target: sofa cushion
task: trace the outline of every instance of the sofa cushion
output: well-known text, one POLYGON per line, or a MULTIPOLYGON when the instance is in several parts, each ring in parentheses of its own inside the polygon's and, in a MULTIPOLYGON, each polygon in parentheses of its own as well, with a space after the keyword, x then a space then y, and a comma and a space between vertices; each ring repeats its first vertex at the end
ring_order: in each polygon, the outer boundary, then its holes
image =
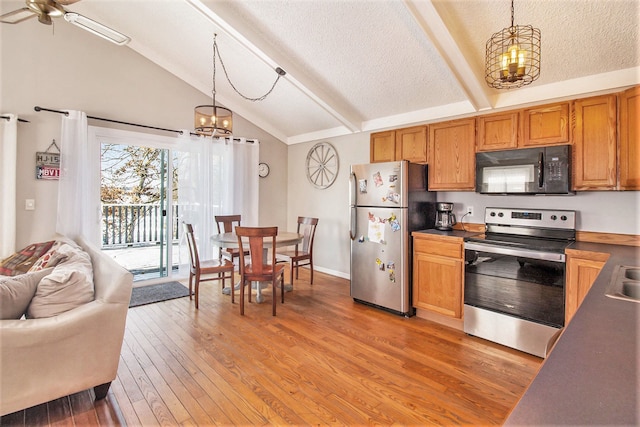
POLYGON ((51 241, 31 244, 21 250, 6 258, 0 262, 0 275, 11 276, 26 273, 41 256, 48 252, 53 245, 55 241, 51 241))
POLYGON ((75 246, 68 244, 63 244, 56 250, 67 258, 54 267, 52 272, 42 279, 38 285, 36 292, 27 311, 27 318, 33 318, 52 317, 94 300, 93 272, 90 256, 84 251, 75 246))
POLYGON ((0 319, 20 319, 25 314, 30 303, 36 291, 38 283, 47 275, 52 272, 53 268, 49 268, 30 273, 14 276, 0 277, 0 319))

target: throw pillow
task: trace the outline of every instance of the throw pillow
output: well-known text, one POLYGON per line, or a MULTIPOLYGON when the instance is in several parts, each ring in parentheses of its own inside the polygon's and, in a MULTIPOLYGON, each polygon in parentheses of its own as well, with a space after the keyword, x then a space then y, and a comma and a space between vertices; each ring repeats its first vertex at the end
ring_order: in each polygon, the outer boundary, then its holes
POLYGON ((35 272, 11 277, 4 277, 0 278, 0 319, 20 319, 25 312, 36 291, 38 283, 48 274, 54 269, 52 267, 35 272))
POLYGON ((28 246, 8 257, 0 262, 0 275, 13 276, 28 272, 32 265, 53 246, 54 240, 46 242, 35 243, 28 246))
POLYGON ((35 294, 27 310, 27 318, 53 317, 94 300, 93 271, 90 257, 85 251, 64 243, 57 251, 67 258, 53 268, 52 272, 40 281, 35 294))
POLYGON ((65 259, 66 259, 66 255, 60 253, 59 249, 62 245, 66 243, 64 240, 55 240, 55 242, 49 250, 43 255, 33 264, 29 270, 31 272, 38 271, 48 267, 53 267, 65 259))

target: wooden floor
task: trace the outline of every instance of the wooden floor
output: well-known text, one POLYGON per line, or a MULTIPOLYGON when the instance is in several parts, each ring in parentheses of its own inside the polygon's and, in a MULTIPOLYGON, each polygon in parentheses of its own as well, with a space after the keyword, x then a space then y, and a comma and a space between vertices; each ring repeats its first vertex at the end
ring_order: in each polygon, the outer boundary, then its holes
POLYGON ((416 317, 405 318, 353 302, 349 295, 349 281, 316 272, 314 286, 308 284, 306 271, 302 271, 293 291, 286 294, 284 306, 278 302, 277 317, 271 317, 271 296, 269 291, 263 304, 251 303, 245 307, 245 316, 240 316, 238 303, 231 305, 230 296, 221 295, 218 283, 203 284, 199 311, 187 297, 130 309, 118 374, 105 400, 93 404, 93 391, 88 391, 0 418, 1 425, 221 425, 360 425, 383 424, 418 425, 501 424, 538 370, 541 359, 485 341, 416 317))

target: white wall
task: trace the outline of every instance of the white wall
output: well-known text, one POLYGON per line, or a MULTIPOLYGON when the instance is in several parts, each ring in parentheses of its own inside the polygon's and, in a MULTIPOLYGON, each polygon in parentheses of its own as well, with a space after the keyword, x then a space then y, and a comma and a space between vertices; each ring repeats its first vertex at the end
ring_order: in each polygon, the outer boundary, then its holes
POLYGON ((438 201, 453 202, 456 215, 459 220, 466 211, 466 206, 473 206, 474 216, 466 216, 462 222, 484 223, 484 211, 486 207, 499 207, 553 209, 564 209, 577 211, 576 228, 582 231, 590 231, 623 234, 640 234, 640 220, 638 216, 640 209, 640 199, 638 191, 587 191, 565 196, 497 196, 483 195, 470 192, 444 192, 438 193, 438 201))
MULTIPOLYGON (((53 139, 60 140, 60 119, 59 114, 33 111, 36 105, 47 108, 83 110, 89 115, 172 129, 193 129, 193 106, 210 102, 209 95, 201 93, 128 48, 114 45, 60 20, 52 27, 40 24, 34 19, 15 25, 0 25, 1 70, 0 81, 0 112, 17 114, 32 123, 20 123, 18 129, 17 250, 31 242, 50 238, 55 230, 57 181, 35 180, 35 153, 46 150, 53 139), (24 211, 25 199, 35 199, 36 211, 24 211)), ((234 134, 261 140, 260 160, 271 164, 271 174, 260 182, 260 224, 286 226, 287 205, 286 190, 287 177, 286 160, 287 146, 280 141, 235 114, 234 121, 234 134)), ((91 125, 110 126, 104 122, 90 120, 91 125)), ((125 126, 126 130, 143 131, 139 128, 125 126)))
POLYGON ((314 245, 314 264, 318 270, 344 277, 348 277, 350 269, 349 262, 350 254, 349 225, 348 184, 351 164, 369 163, 369 133, 361 133, 332 139, 328 141, 336 148, 339 156, 339 172, 336 180, 330 188, 320 190, 314 187, 308 180, 306 176, 305 166, 307 153, 313 146, 317 142, 300 144, 289 146, 288 172, 289 178, 288 185, 289 229, 294 229, 298 216, 313 216, 319 218, 314 245))

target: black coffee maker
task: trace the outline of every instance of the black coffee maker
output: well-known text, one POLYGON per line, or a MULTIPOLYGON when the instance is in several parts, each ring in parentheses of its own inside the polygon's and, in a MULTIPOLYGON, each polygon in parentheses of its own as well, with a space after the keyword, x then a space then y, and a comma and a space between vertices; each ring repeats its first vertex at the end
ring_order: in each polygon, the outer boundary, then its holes
POLYGON ((453 225, 457 223, 455 215, 453 212, 453 203, 442 202, 438 202, 436 205, 436 210, 435 229, 447 231, 452 230, 453 225))

